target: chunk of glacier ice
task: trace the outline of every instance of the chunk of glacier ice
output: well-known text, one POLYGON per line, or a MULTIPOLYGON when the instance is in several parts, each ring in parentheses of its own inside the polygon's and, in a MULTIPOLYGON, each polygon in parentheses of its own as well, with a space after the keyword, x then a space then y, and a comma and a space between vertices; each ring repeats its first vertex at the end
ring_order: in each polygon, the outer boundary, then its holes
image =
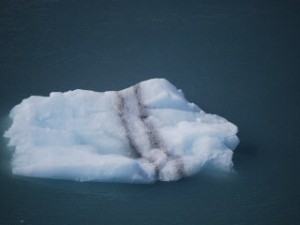
POLYGON ((199 107, 185 99, 181 90, 177 90, 171 83, 164 79, 151 79, 120 91, 110 91, 101 93, 85 90, 76 90, 63 93, 57 92, 51 93, 49 97, 33 96, 25 99, 11 110, 12 125, 5 133, 5 137, 9 138, 9 146, 16 146, 12 162, 12 172, 17 175, 37 177, 68 179, 83 181, 154 182, 158 180, 167 181, 176 180, 196 173, 206 164, 214 165, 218 167, 228 168, 232 166, 232 151, 237 145, 239 141, 236 135, 238 127, 219 116, 205 113, 199 107))

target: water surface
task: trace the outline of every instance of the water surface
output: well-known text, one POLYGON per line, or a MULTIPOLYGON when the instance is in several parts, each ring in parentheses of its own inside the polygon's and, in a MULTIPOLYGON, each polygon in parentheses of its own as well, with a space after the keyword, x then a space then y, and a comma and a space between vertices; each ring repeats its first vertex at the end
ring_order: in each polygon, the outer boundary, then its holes
POLYGON ((295 1, 139 1, 46 1, 0 1, 0 68, 1 78, 0 87, 1 103, 0 112, 2 133, 10 126, 7 117, 11 108, 29 95, 47 95, 53 91, 65 91, 79 88, 97 91, 118 90, 152 77, 164 77, 183 90, 188 100, 194 102, 207 112, 220 114, 239 126, 241 143, 234 154, 235 174, 204 172, 177 182, 167 183, 159 182, 153 185, 135 185, 112 183, 80 183, 68 181, 26 178, 12 176, 10 172, 11 151, 6 147, 7 139, 1 138, 0 209, 0 224, 56 225, 103 224, 246 224, 300 224, 300 183, 298 174, 300 170, 300 148, 299 129, 300 125, 299 88, 300 31, 299 4, 295 1))

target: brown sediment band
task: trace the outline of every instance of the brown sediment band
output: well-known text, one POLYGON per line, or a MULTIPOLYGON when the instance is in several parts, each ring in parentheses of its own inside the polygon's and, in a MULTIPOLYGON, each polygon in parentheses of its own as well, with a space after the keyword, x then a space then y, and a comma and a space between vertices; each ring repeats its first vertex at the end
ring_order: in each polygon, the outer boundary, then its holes
MULTIPOLYGON (((138 120, 139 119, 143 125, 145 133, 149 142, 149 150, 154 149, 158 149, 164 153, 167 157, 167 161, 176 159, 176 163, 175 167, 177 171, 178 178, 185 176, 184 163, 183 165, 182 159, 178 156, 173 156, 169 154, 166 147, 163 142, 163 141, 159 135, 159 133, 149 119, 149 113, 146 106, 144 104, 142 98, 141 88, 139 84, 138 84, 133 87, 133 97, 137 105, 138 113, 136 116, 138 120)), ((121 92, 116 92, 117 104, 117 112, 120 119, 121 123, 124 128, 126 134, 126 138, 130 149, 131 149, 133 157, 146 159, 150 163, 152 163, 155 167, 155 174, 156 180, 159 176, 160 171, 162 166, 157 165, 150 159, 143 157, 142 153, 138 145, 135 140, 133 133, 134 132, 130 126, 126 108, 126 102, 125 98, 121 92)))
POLYGON ((125 100, 123 96, 120 92, 116 92, 117 104, 118 109, 117 110, 118 115, 123 126, 125 130, 126 138, 128 142, 130 150, 132 151, 132 155, 136 158, 140 158, 142 157, 141 153, 140 153, 137 145, 135 142, 131 132, 129 128, 128 120, 126 119, 125 106, 125 100))
POLYGON ((150 144, 150 148, 153 149, 162 149, 164 148, 163 143, 152 123, 148 120, 149 115, 148 111, 146 107, 143 103, 141 94, 140 85, 138 84, 133 87, 134 89, 134 94, 136 98, 138 106, 139 114, 138 116, 142 122, 144 126, 150 144))

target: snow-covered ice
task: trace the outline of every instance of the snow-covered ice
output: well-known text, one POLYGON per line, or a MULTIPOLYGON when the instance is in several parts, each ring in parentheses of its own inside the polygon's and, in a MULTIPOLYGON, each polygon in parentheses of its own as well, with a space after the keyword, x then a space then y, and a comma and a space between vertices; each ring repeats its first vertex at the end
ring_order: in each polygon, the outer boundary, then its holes
POLYGON ((232 154, 239 141, 236 135, 238 130, 236 126, 220 116, 206 113, 196 105, 187 101, 184 96, 182 91, 177 89, 165 79, 152 79, 137 84, 121 91, 109 91, 101 93, 87 90, 77 90, 65 92, 52 92, 49 97, 32 96, 24 100, 13 108, 10 113, 12 125, 3 135, 9 139, 9 145, 15 147, 12 162, 12 168, 13 174, 25 176, 67 179, 83 181, 154 182, 158 180, 165 181, 177 180, 184 176, 188 176, 200 171, 204 165, 208 165, 227 169, 232 167, 232 154))

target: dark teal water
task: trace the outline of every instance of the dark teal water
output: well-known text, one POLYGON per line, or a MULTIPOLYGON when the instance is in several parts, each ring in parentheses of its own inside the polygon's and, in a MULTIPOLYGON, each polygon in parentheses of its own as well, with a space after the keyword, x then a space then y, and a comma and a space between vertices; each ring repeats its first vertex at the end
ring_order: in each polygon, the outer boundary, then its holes
POLYGON ((207 171, 177 182, 148 185, 135 185, 111 183, 80 183, 68 181, 14 177, 10 172, 10 151, 6 147, 7 140, 1 138, 0 163, 0 225, 26 224, 31 225, 99 225, 129 224, 212 225, 218 224, 235 225, 282 225, 300 225, 300 140, 299 136, 300 120, 299 88, 300 76, 300 8, 297 1, 242 1, 238 0, 220 1, 88 1, 14 1, 0 1, 0 102, 1 134, 10 125, 7 116, 11 108, 29 95, 47 95, 53 91, 65 91, 79 88, 100 91, 121 89, 148 78, 164 77, 183 90, 187 98, 208 112, 220 114, 239 126, 241 143, 234 154, 235 174, 211 174, 207 171))

